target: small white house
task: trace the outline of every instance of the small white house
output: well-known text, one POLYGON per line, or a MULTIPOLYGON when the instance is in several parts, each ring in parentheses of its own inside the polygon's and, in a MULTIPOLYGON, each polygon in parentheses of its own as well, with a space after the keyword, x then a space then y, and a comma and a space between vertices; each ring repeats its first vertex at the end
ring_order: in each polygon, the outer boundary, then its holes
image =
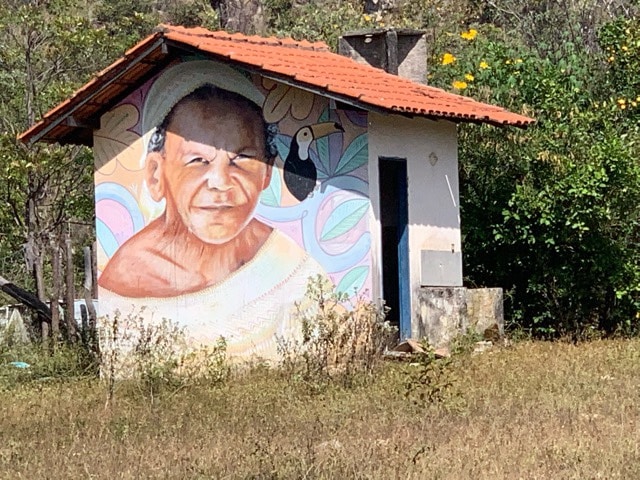
POLYGON ((207 344, 224 335, 231 354, 275 356, 275 339, 297 330, 293 305, 304 298, 308 276, 321 275, 351 297, 384 298, 403 339, 424 331, 420 291, 426 287, 462 287, 462 273, 456 125, 459 121, 525 127, 532 119, 418 83, 330 52, 325 44, 168 26, 161 26, 19 137, 27 144, 39 141, 90 145, 94 150, 100 315, 143 310, 152 317, 169 319, 185 327, 192 341, 207 344))

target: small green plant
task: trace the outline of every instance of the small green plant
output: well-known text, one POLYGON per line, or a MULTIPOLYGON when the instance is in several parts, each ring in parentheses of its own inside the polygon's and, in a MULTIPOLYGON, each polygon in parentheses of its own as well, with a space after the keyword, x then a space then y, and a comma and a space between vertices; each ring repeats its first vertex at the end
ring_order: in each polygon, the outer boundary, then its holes
POLYGON ((343 383, 351 383, 357 374, 370 374, 381 359, 385 349, 395 335, 395 329, 385 320, 386 308, 360 297, 354 302, 349 302, 346 294, 337 292, 328 280, 320 275, 309 279, 305 299, 297 304, 297 318, 302 326, 299 338, 278 338, 278 348, 281 359, 281 365, 291 378, 299 378, 311 385, 322 387, 333 381, 339 380, 343 383))
POLYGON ((413 402, 417 407, 425 407, 431 404, 437 404, 448 403, 457 396, 455 389, 455 377, 452 358, 437 358, 435 350, 425 339, 421 343, 424 352, 415 352, 416 360, 410 364, 405 383, 405 396, 413 402))
POLYGON ((471 354, 474 350, 476 343, 483 340, 483 336, 473 328, 468 328, 465 332, 455 336, 450 343, 450 348, 451 354, 455 356, 471 354))

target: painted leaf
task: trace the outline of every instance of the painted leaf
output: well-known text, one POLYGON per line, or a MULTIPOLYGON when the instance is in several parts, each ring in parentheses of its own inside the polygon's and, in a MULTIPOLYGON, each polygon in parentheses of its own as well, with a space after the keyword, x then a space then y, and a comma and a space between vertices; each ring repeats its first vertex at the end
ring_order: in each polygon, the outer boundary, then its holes
POLYGON ((336 165, 335 175, 341 175, 346 174, 355 170, 368 162, 368 149, 367 134, 365 133, 355 138, 345 150, 337 166, 336 165))
POLYGON ((368 209, 369 203, 369 199, 353 199, 344 202, 337 206, 329 216, 322 230, 321 236, 321 240, 325 241, 333 239, 345 233, 355 226, 364 216, 368 209))
POLYGON ((276 146, 278 153, 279 157, 284 161, 288 155, 290 150, 291 141, 292 141, 291 137, 283 134, 278 134, 276 137, 276 146))
POLYGON ((279 169, 274 166, 272 170, 272 175, 269 186, 262 192, 260 198, 260 202, 265 205, 268 206, 276 207, 280 205, 281 196, 282 182, 279 171, 279 169))
POLYGON ((369 271, 369 266, 360 266, 352 269, 341 279, 336 289, 338 293, 344 293, 350 296, 357 294, 359 292, 367 278, 369 271))
MULTIPOLYGON (((327 136, 316 139, 316 148, 319 159, 319 164, 322 165, 322 170, 328 173, 330 160, 329 151, 329 140, 327 136)), ((328 109, 325 108, 321 114, 318 119, 318 123, 326 122, 329 121, 329 114, 328 109)))

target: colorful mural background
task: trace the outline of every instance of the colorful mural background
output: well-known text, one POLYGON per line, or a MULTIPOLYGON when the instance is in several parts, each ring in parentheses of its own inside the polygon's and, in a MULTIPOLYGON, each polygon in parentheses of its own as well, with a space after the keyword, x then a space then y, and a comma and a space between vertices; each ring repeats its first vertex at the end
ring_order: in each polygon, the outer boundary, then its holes
MULTIPOLYGON (((255 214, 256 218, 291 238, 299 247, 310 254, 327 274, 338 290, 352 296, 371 296, 371 241, 368 222, 370 206, 368 184, 367 113, 330 108, 329 100, 305 91, 253 75, 250 80, 264 98, 263 113, 265 121, 279 126, 276 141, 278 156, 275 161, 269 186, 262 192, 255 214), (317 170, 317 184, 311 195, 301 202, 288 190, 283 177, 283 164, 289 153, 294 135, 302 126, 335 121, 343 130, 317 139, 311 144, 310 157, 317 170)), ((147 94, 158 77, 150 80, 102 117, 101 128, 94 134, 96 212, 99 274, 104 270, 109 261, 122 245, 165 211, 164 202, 153 201, 145 184, 144 163, 146 138, 141 117, 147 94)), ((196 340, 206 343, 214 340, 206 335, 194 335, 196 340)), ((276 308, 269 310, 281 316, 284 310, 276 308)), ((236 352, 241 353, 246 346, 240 342, 236 352)), ((107 292, 100 291, 101 306, 107 292)), ((101 307, 100 314, 110 314, 101 307)), ((206 321, 197 328, 206 328, 206 321)), ((286 299, 292 304, 297 298, 286 299)), ((149 299, 139 299, 142 304, 149 299)), ((274 302, 284 301, 274 298, 274 302)))

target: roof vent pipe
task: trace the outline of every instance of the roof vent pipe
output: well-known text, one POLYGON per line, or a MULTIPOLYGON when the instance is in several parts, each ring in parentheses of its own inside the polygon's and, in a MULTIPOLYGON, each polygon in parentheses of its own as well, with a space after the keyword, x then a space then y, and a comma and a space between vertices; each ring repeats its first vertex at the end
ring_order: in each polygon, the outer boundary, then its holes
POLYGON ((420 30, 404 29, 374 29, 349 32, 339 38, 338 50, 340 54, 350 58, 360 63, 383 69, 389 73, 401 76, 416 82, 426 84, 427 72, 427 49, 425 32, 420 30))

